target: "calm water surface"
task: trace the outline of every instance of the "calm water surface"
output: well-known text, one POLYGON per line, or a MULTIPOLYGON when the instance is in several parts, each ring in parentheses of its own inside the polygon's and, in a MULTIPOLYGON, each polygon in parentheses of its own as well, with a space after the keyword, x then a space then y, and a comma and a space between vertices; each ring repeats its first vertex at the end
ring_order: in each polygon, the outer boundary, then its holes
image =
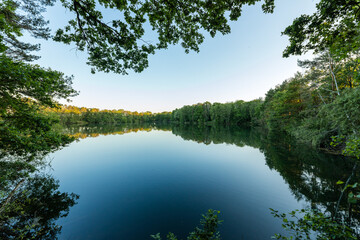
POLYGON ((335 184, 351 167, 344 165, 343 159, 300 147, 286 139, 282 140, 276 136, 272 139, 259 131, 238 128, 228 129, 198 128, 185 126, 160 129, 134 129, 121 127, 73 128, 67 130, 81 139, 53 155, 51 174, 60 181, 60 190, 64 192, 74 192, 80 196, 78 204, 71 208, 68 216, 57 221, 63 228, 59 239, 121 239, 128 240, 151 239, 148 235, 160 232, 164 236, 170 231, 183 238, 198 225, 202 214, 210 208, 220 210, 223 223, 219 230, 223 239, 269 239, 275 233, 282 232, 280 221, 272 217, 269 207, 286 212, 315 204, 331 209, 336 201, 338 192, 335 184))

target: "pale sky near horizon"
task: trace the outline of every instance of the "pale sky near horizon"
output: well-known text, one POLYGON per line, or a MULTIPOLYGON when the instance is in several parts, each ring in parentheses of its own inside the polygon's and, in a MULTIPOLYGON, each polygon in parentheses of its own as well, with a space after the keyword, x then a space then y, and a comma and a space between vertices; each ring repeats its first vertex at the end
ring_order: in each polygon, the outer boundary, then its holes
MULTIPOLYGON (((155 112, 170 111, 180 107, 206 101, 213 102, 228 102, 238 100, 249 101, 260 97, 264 97, 266 92, 301 70, 297 65, 298 56, 282 59, 282 52, 288 43, 287 37, 280 35, 287 25, 291 25, 293 19, 305 13, 311 13, 315 11, 316 0, 277 0, 274 14, 264 14, 259 3, 254 6, 243 7, 242 15, 237 22, 231 22, 232 33, 225 35, 217 35, 214 39, 207 35, 205 41, 200 47, 200 53, 185 54, 184 49, 179 46, 171 46, 166 50, 159 51, 149 58, 149 66, 143 73, 135 73, 130 71, 128 75, 123 75, 99 72, 95 74, 90 74, 90 68, 86 63, 87 54, 76 50, 75 45, 66 45, 50 41, 41 41, 40 60, 36 61, 39 65, 64 72, 67 75, 74 75, 73 87, 81 93, 72 99, 71 105, 83 107, 106 109, 123 109, 133 111, 150 111, 155 112)), ((45 16, 50 22, 50 27, 54 33, 56 29, 65 25, 71 14, 59 5, 49 8, 45 16)))

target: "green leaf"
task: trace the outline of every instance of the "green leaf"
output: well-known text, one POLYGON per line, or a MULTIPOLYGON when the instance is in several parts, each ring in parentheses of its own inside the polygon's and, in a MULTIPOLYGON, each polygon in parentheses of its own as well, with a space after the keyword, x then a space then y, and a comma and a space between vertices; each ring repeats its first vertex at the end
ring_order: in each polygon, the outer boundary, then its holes
POLYGON ((338 185, 344 184, 344 182, 340 180, 335 183, 338 185))

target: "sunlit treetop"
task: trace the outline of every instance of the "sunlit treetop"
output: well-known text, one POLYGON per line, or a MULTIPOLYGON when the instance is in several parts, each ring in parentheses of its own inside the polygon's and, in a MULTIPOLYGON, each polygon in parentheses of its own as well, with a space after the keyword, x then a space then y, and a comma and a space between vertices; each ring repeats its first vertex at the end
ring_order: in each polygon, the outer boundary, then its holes
POLYGON ((243 5, 251 5, 263 1, 263 11, 267 13, 273 12, 275 0, 149 0, 60 0, 65 8, 74 14, 74 18, 62 29, 57 30, 54 40, 69 44, 74 42, 79 50, 88 50, 88 64, 92 66, 92 72, 98 71, 111 72, 126 74, 129 69, 140 72, 149 66, 148 55, 154 54, 156 50, 165 49, 170 45, 179 44, 184 48, 186 53, 190 51, 199 51, 199 46, 204 40, 204 33, 208 32, 213 38, 217 33, 227 34, 231 31, 228 20, 235 21, 240 17, 243 5), (157 33, 157 39, 145 39, 145 27, 148 23, 155 33, 157 33), (117 18, 109 22, 104 19, 105 9, 115 10, 117 18))

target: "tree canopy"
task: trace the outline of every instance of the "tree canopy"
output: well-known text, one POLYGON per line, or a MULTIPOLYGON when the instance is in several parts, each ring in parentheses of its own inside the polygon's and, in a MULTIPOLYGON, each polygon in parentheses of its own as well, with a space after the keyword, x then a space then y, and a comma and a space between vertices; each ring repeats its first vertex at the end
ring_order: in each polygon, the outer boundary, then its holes
MULTIPOLYGON (((226 34, 230 33, 229 20, 234 21, 240 17, 243 5, 251 5, 262 0, 238 0, 234 1, 226 0, 209 1, 205 0, 162 0, 158 1, 150 0, 133 0, 129 1, 103 0, 60 0, 65 8, 74 13, 74 17, 64 28, 57 31, 54 39, 68 44, 75 43, 79 50, 87 50, 89 54, 88 64, 92 66, 92 72, 98 71, 111 72, 126 74, 129 69, 139 72, 143 71, 148 65, 148 55, 154 54, 156 50, 165 49, 172 44, 181 44, 187 54, 190 50, 199 52, 199 46, 204 40, 204 32, 208 32, 213 38, 217 33, 226 34), (145 32, 147 23, 151 27, 152 31, 157 33, 157 39, 146 39, 145 32), (114 10, 117 18, 111 20, 105 19, 105 9, 114 10)), ((274 0, 263 0, 263 12, 272 12, 274 8, 274 0)))
POLYGON ((56 98, 66 98, 77 93, 71 87, 71 77, 65 77, 63 73, 49 69, 45 69, 38 66, 15 61, 4 55, 0 55, 0 79, 1 83, 0 88, 0 158, 7 154, 22 156, 32 156, 47 153, 68 142, 68 138, 52 131, 53 120, 46 115, 40 113, 44 107, 54 107, 56 103, 56 98))
POLYGON ((72 77, 66 77, 63 73, 24 62, 35 60, 39 57, 32 53, 39 49, 39 45, 26 43, 18 39, 27 32, 36 38, 42 38, 46 39, 50 37, 50 31, 46 26, 47 22, 43 18, 42 14, 45 10, 45 6, 54 4, 54 0, 26 0, 22 1, 12 0, 7 0, 0 3, 0 94, 0 157, 7 155, 13 155, 31 157, 49 152, 66 143, 69 139, 60 134, 56 134, 51 130, 54 121, 46 115, 40 113, 41 109, 45 107, 55 107, 57 99, 70 97, 76 95, 76 91, 71 88, 72 77))
POLYGON ((284 50, 283 55, 285 57, 292 55, 300 55, 312 49, 316 53, 320 53, 326 50, 331 52, 331 54, 344 58, 360 47, 359 35, 360 27, 360 3, 356 0, 322 0, 316 5, 317 11, 311 15, 302 15, 294 20, 292 24, 286 28, 282 34, 289 36, 290 45, 284 50))
POLYGON ((50 37, 50 30, 47 26, 48 22, 44 20, 42 13, 47 9, 44 7, 53 5, 55 0, 5 0, 0 2, 0 53, 4 53, 9 57, 15 60, 30 61, 40 58, 32 53, 32 52, 40 49, 40 45, 23 42, 18 38, 24 35, 24 32, 28 32, 32 37, 47 39, 50 37))

